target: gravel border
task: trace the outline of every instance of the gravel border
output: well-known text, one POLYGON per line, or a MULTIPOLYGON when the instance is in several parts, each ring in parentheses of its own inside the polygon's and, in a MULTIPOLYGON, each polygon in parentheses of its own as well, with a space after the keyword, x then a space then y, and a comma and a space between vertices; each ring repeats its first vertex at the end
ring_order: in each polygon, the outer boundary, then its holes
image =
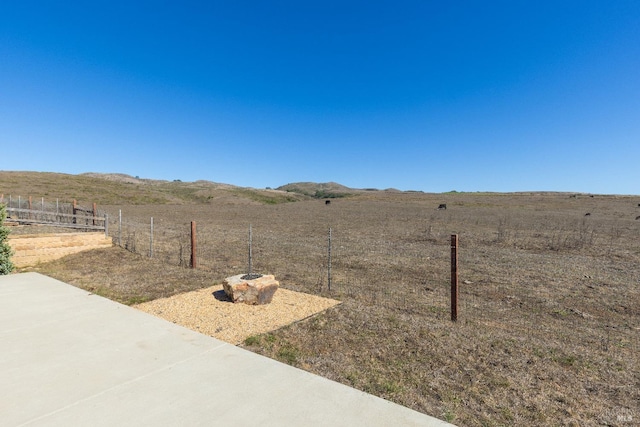
POLYGON ((275 294, 271 303, 264 305, 250 305, 231 302, 226 296, 221 285, 210 287, 132 306, 135 308, 193 330, 235 345, 242 343, 247 337, 272 331, 287 325, 312 316, 341 303, 340 301, 279 288, 275 294))

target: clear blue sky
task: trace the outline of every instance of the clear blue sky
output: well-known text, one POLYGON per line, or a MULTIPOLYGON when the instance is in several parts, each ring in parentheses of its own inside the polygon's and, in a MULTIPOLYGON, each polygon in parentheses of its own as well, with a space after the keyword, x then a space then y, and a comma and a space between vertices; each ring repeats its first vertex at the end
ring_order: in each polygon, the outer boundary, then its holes
POLYGON ((0 170, 27 170, 71 173, 118 172, 148 178, 189 181, 201 179, 260 188, 302 181, 335 181, 351 187, 428 191, 570 191, 615 194, 640 194, 640 0, 574 1, 332 1, 91 1, 23 1, 0 2, 0 170))

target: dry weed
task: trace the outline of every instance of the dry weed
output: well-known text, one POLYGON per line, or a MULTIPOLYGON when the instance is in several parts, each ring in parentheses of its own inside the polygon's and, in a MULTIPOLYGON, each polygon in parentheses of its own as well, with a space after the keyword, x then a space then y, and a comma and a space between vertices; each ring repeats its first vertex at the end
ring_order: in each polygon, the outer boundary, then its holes
MULTIPOLYGON (((329 296, 345 303, 317 317, 249 340, 244 345, 252 350, 455 423, 470 426, 525 425, 632 425, 640 420, 640 290, 640 227, 635 219, 637 200, 631 197, 595 196, 570 197, 565 194, 452 194, 440 195, 372 192, 358 197, 336 200, 329 205, 316 201, 274 205, 218 204, 159 206, 110 206, 112 219, 121 208, 126 222, 126 246, 142 255, 133 255, 118 249, 75 256, 41 267, 41 271, 125 302, 146 300, 203 287, 246 270, 248 225, 253 224, 255 270, 276 275, 284 288, 329 296), (461 284, 459 322, 449 322, 449 235, 455 233, 460 235, 459 263, 461 284), (189 258, 189 221, 198 222, 198 271, 180 268, 189 258), (327 262, 328 228, 332 229, 332 289, 328 291, 327 262), (148 260, 148 218, 155 217, 154 260, 148 260), (438 203, 447 203, 447 211, 437 211, 438 203)), ((117 224, 111 224, 112 235, 116 238, 117 224)))

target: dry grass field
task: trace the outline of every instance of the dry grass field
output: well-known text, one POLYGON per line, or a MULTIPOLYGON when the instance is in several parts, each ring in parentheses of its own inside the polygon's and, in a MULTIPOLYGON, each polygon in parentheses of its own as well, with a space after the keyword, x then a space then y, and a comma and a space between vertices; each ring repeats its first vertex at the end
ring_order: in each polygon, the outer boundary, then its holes
MULTIPOLYGON (((110 217, 110 235, 124 247, 84 253, 38 266, 36 270, 130 305, 209 286, 247 270, 248 228, 251 223, 254 271, 275 274, 283 288, 337 299, 343 303, 308 320, 245 339, 245 348, 463 426, 558 425, 638 425, 640 418, 640 224, 640 197, 547 193, 490 194, 474 193, 427 194, 414 192, 358 191, 325 204, 323 200, 292 195, 288 204, 289 193, 236 189, 202 190, 197 199, 190 199, 174 188, 170 200, 153 190, 136 188, 163 201, 144 204, 132 203, 134 196, 125 196, 121 205, 111 199, 97 200, 110 217), (460 309, 458 323, 449 320, 450 234, 459 234, 460 309), (197 222, 198 270, 188 270, 190 221, 197 222), (331 227, 331 290, 328 286, 328 232, 331 227), (153 249, 150 236, 150 217, 154 219, 153 249), (122 228, 116 221, 122 211, 122 228), (447 210, 436 208, 446 202, 447 210)), ((0 193, 16 191, 0 176, 0 193)))

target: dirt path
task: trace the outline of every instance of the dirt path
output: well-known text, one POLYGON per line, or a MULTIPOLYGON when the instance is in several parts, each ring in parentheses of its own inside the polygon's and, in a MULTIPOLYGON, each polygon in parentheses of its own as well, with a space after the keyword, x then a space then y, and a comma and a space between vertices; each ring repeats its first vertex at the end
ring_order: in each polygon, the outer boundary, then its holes
POLYGON ((234 304, 227 299, 220 285, 136 305, 133 307, 196 331, 235 345, 243 342, 247 337, 275 330, 323 311, 340 303, 339 301, 279 288, 275 294, 271 303, 264 305, 249 305, 240 303, 234 304))

